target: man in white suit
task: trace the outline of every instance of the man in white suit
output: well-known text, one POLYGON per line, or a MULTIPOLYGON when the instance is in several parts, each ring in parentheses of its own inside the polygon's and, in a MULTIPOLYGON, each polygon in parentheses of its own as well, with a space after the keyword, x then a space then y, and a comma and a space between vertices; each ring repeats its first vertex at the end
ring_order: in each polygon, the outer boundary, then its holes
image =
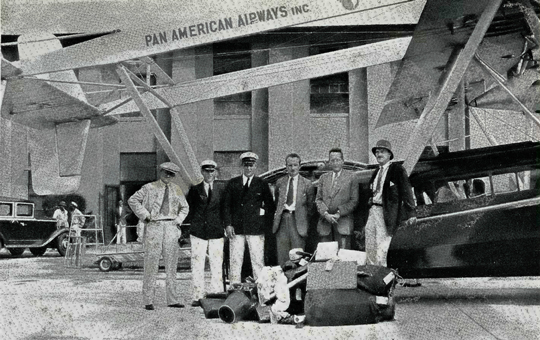
POLYGON ((145 225, 144 250, 145 248, 144 263, 143 298, 146 310, 154 310, 153 302, 155 295, 155 288, 160 256, 163 255, 166 273, 166 291, 167 303, 168 307, 183 308, 183 304, 179 303, 179 298, 176 288, 176 274, 179 252, 178 240, 181 235, 180 226, 188 214, 189 208, 185 197, 180 187, 171 181, 180 170, 177 165, 171 162, 166 162, 159 166, 160 180, 145 185, 128 199, 128 203, 132 210, 145 225))

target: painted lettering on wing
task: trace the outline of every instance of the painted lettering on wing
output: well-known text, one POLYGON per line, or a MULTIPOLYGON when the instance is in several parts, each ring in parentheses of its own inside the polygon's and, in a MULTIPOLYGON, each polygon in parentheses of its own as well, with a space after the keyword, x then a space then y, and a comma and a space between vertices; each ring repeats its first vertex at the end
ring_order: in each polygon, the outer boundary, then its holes
POLYGON ((284 6, 278 6, 240 14, 236 17, 227 17, 216 20, 211 20, 160 32, 145 35, 145 43, 147 47, 158 45, 165 44, 184 39, 188 39, 206 35, 214 34, 225 31, 250 25, 254 25, 260 23, 267 23, 291 16, 299 16, 310 12, 309 3, 297 6, 290 7, 284 6))

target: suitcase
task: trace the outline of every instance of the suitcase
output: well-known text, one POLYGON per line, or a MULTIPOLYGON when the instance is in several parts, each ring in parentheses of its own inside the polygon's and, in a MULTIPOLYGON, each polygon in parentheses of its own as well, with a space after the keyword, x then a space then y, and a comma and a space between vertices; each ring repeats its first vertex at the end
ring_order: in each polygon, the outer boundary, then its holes
POLYGON ((366 292, 359 289, 320 289, 316 290, 309 290, 306 295, 305 306, 306 324, 313 326, 335 326, 350 325, 370 324, 378 322, 378 308, 374 296, 366 292))
POLYGON ((393 296, 385 297, 375 296, 365 291, 358 289, 345 290, 337 289, 321 289, 307 291, 305 302, 305 323, 311 326, 335 326, 350 325, 371 324, 386 320, 393 320, 395 313, 395 301, 393 296))

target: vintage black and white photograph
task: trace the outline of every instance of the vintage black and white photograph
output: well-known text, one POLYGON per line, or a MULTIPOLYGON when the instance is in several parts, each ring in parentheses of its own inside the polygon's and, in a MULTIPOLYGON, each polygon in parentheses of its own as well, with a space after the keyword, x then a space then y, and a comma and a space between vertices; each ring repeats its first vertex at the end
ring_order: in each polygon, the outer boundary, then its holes
POLYGON ((540 339, 540 0, 0 0, 1 64, 0 123, 0 338, 8 340, 91 339, 378 339, 540 339))

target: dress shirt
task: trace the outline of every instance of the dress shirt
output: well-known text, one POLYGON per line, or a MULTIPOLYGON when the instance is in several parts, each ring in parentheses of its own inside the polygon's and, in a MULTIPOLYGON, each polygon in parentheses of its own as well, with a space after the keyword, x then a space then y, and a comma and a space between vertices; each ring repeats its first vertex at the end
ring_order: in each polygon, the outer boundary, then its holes
POLYGON ((340 170, 338 173, 334 172, 332 172, 332 188, 335 184, 335 181, 338 179, 341 174, 343 170, 340 170))
MULTIPOLYGON (((295 211, 296 201, 297 194, 298 182, 299 175, 297 173, 297 175, 293 177, 293 203, 290 205, 288 206, 285 202, 284 207, 285 209, 291 211, 295 211)), ((290 177, 289 178, 287 184, 287 189, 286 187, 285 195, 287 195, 289 189, 290 177)))
POLYGON ((373 183, 373 202, 377 204, 382 204, 382 195, 383 187, 388 170, 391 163, 392 162, 387 162, 387 163, 381 166, 373 183), (379 191, 375 190, 377 189, 377 184, 379 180, 379 176, 380 178, 380 189, 379 191))
POLYGON ((250 186, 253 178, 253 176, 249 177, 248 177, 244 175, 242 175, 243 181, 243 185, 245 185, 247 180, 248 181, 249 181, 248 187, 250 186))
POLYGON ((164 187, 163 192, 163 197, 161 201, 156 201, 156 204, 160 204, 154 210, 159 212, 156 219, 154 220, 174 220, 177 216, 174 215, 170 206, 171 198, 170 196, 171 192, 170 184, 166 184, 164 187), (164 196, 167 191, 168 193, 169 198, 165 201, 167 201, 169 205, 168 209, 168 214, 164 215, 162 209, 162 205, 164 202, 165 198, 164 196), (169 190, 167 190, 167 187, 169 187, 169 190))
POLYGON ((213 191, 213 181, 212 183, 204 182, 204 188, 207 195, 208 197, 209 193, 209 190, 212 189, 213 191))

